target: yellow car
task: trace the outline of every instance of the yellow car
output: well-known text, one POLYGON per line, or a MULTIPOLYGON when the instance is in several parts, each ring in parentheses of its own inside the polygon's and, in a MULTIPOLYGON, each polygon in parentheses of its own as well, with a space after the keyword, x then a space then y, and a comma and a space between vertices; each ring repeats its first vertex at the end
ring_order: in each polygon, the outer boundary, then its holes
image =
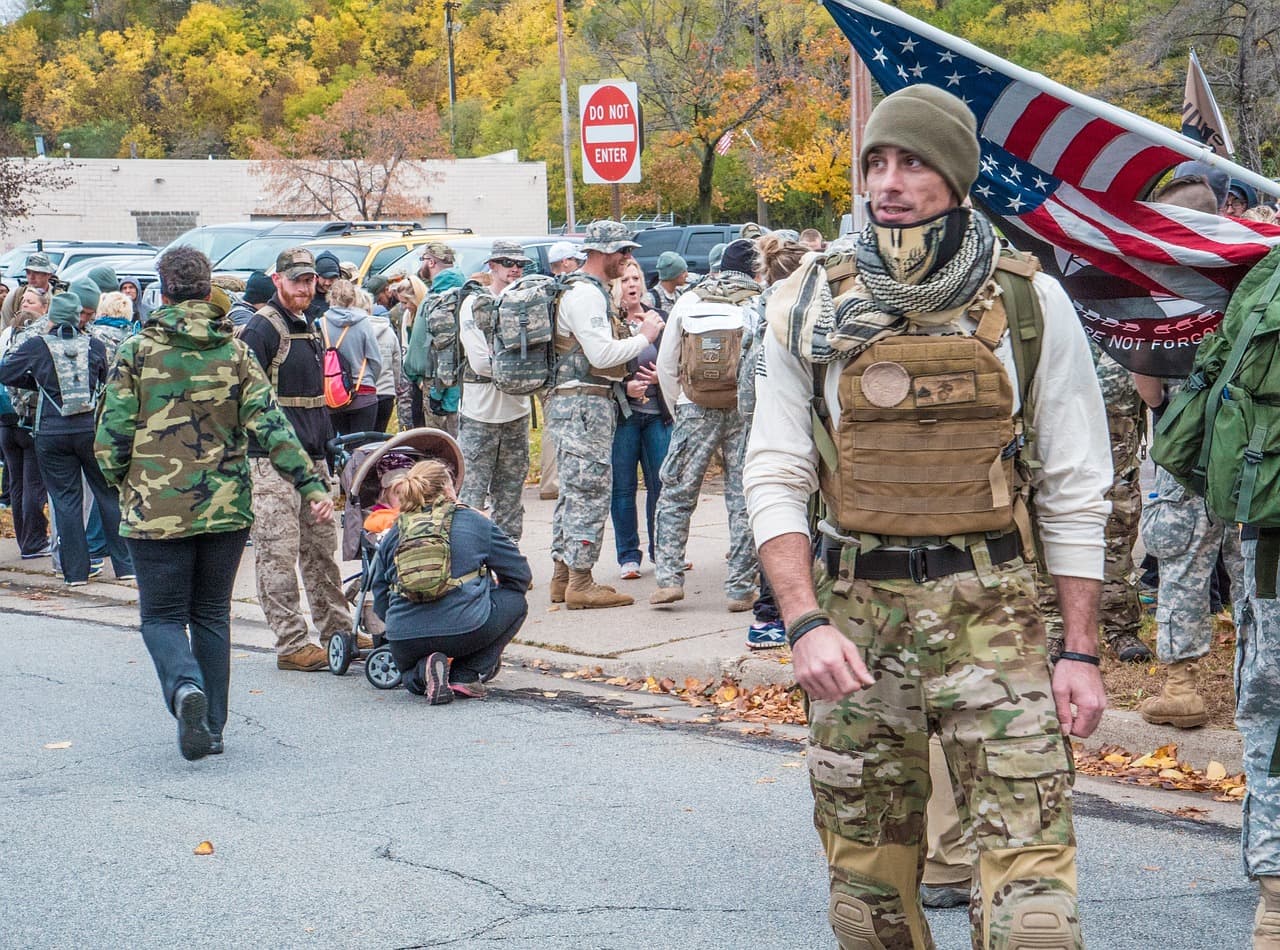
POLYGON ((367 275, 379 273, 389 264, 411 252, 443 237, 469 234, 469 230, 444 228, 426 229, 407 228, 403 230, 379 230, 357 231, 345 235, 320 238, 301 244, 318 257, 323 252, 330 252, 341 261, 355 266, 357 284, 367 275))

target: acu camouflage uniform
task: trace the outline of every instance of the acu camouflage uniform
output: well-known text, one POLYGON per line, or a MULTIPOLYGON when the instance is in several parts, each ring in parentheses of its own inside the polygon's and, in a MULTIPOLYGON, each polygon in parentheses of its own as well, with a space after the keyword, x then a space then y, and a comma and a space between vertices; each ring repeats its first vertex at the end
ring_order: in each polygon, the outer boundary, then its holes
MULTIPOLYGON (((1104 639, 1115 646, 1120 638, 1138 636, 1143 612, 1137 589, 1133 553, 1142 512, 1142 499, 1139 470, 1146 426, 1146 408, 1127 370, 1091 342, 1096 373, 1106 406, 1114 480, 1106 497, 1113 507, 1106 525, 1104 578, 1099 607, 1104 639)), ((1037 572, 1040 605, 1052 646, 1057 646, 1062 636, 1062 624, 1054 585, 1046 573, 1037 572)))
POLYGON ((459 443, 466 466, 459 499, 464 505, 479 510, 488 508, 492 521, 517 543, 522 535, 524 507, 522 499, 524 482, 528 475, 530 460, 528 415, 503 423, 492 423, 476 420, 459 413, 459 443))

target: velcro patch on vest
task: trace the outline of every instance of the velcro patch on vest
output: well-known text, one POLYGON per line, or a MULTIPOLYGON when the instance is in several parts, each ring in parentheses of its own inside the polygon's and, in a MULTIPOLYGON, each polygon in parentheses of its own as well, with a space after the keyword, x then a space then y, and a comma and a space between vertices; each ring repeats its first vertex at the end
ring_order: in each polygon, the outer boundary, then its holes
POLYGON ((912 382, 909 371, 899 363, 888 361, 882 361, 873 364, 864 371, 861 380, 862 394, 869 403, 880 408, 891 408, 903 402, 911 392, 912 382))
POLYGON ((924 407, 975 402, 977 398, 977 381, 975 372, 960 372, 916 377, 913 383, 917 407, 924 407))

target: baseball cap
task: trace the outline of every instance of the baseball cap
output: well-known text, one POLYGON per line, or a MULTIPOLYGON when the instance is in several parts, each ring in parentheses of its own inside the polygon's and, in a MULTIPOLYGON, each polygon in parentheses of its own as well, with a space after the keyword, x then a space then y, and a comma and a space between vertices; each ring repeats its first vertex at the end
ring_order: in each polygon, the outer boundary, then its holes
POLYGON ((314 259, 315 270, 318 276, 328 279, 335 279, 342 276, 341 264, 338 258, 330 252, 324 251, 314 259))
POLYGON ((575 245, 567 240, 553 243, 548 250, 548 261, 552 264, 560 263, 566 260, 571 259, 582 261, 587 255, 575 245))
POLYGON ((311 251, 303 247, 294 247, 281 252, 278 256, 276 262, 276 271, 286 277, 292 279, 317 274, 315 259, 311 251))

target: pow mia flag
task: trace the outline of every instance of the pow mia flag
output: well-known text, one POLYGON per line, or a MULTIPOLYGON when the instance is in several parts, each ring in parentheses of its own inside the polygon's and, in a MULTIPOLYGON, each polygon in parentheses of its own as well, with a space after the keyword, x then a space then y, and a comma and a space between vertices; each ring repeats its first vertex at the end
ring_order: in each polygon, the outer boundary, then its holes
POLYGON ((1182 134, 1209 147, 1224 158, 1231 158, 1234 151, 1227 128, 1194 49, 1191 49, 1185 86, 1181 130, 1182 134))

